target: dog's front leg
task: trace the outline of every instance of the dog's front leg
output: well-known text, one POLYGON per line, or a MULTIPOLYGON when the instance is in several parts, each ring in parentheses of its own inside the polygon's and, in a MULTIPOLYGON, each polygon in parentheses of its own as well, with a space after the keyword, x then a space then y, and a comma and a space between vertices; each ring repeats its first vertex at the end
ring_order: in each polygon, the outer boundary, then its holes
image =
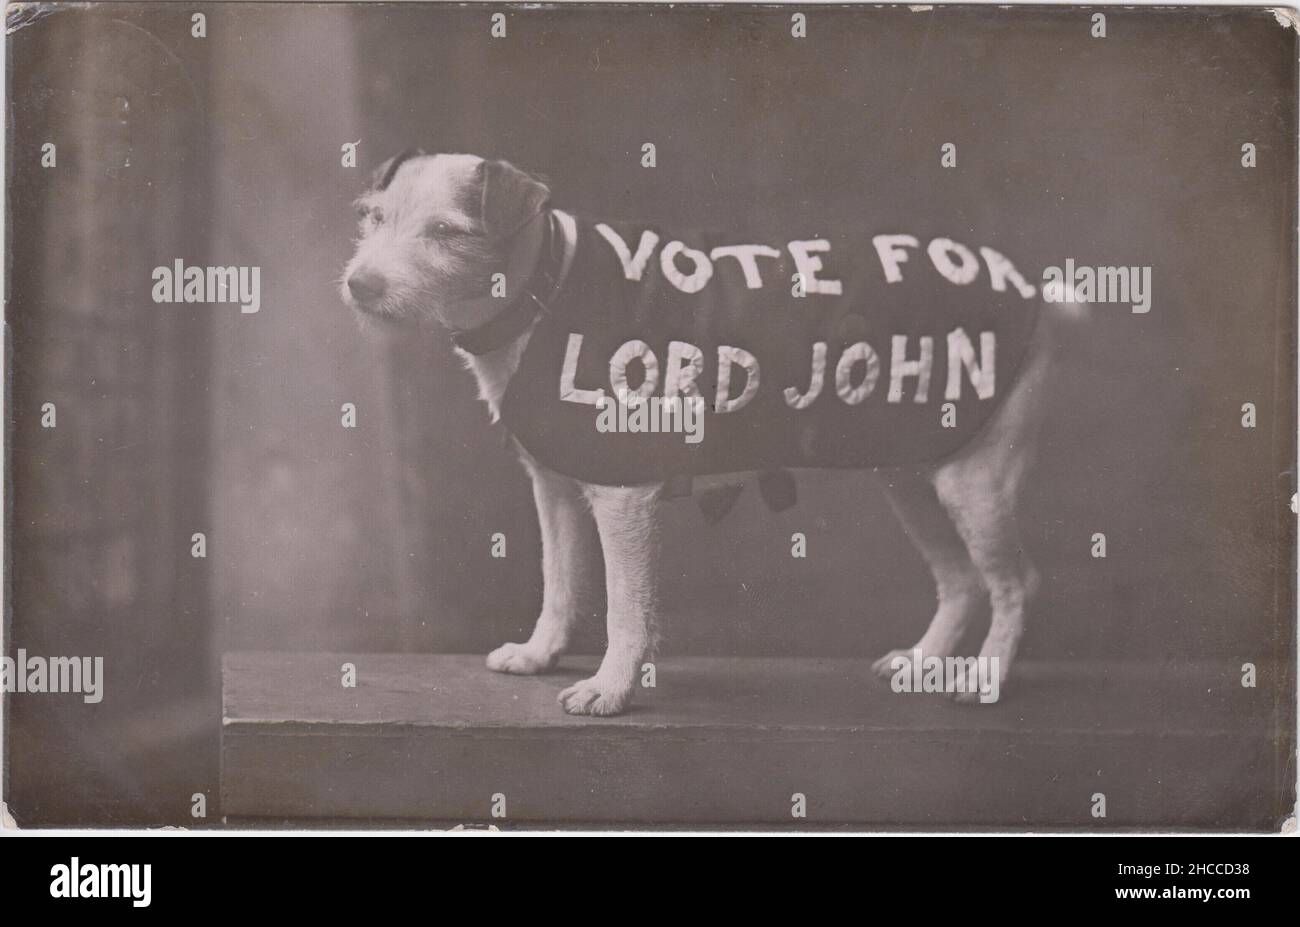
POLYGON ((536 674, 550 669, 569 644, 573 628, 586 610, 592 608, 600 562, 599 540, 589 507, 579 483, 525 460, 532 478, 542 540, 543 600, 541 612, 531 636, 526 643, 506 643, 488 654, 486 666, 494 671, 521 674, 536 674))
POLYGON ((573 714, 611 715, 623 712, 630 702, 643 661, 652 655, 656 642, 657 593, 659 554, 659 533, 657 510, 661 486, 620 488, 589 486, 585 489, 594 514, 604 554, 607 594, 607 649, 596 674, 563 690, 558 697, 566 712, 573 714))

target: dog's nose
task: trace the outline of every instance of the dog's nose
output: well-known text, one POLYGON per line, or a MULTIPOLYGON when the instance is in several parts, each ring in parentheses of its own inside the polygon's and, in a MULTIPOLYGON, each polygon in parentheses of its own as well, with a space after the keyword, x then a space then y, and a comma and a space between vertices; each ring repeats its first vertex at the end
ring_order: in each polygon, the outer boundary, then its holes
POLYGON ((382 275, 373 271, 359 270, 349 275, 347 282, 348 288, 354 299, 362 303, 372 302, 382 297, 386 288, 386 280, 382 275))

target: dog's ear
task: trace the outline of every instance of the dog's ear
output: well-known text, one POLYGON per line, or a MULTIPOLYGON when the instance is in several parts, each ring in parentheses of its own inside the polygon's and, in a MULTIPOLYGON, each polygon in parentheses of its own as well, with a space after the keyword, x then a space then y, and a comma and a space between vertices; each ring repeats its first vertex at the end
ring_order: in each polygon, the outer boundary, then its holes
POLYGON ((409 148, 388 159, 372 172, 371 179, 371 190, 383 191, 388 187, 397 171, 404 162, 412 158, 421 156, 426 153, 420 148, 409 148))
POLYGON ((517 231, 544 207, 550 196, 550 189, 543 183, 503 160, 484 160, 479 167, 481 182, 481 218, 485 232, 490 238, 505 238, 517 231))

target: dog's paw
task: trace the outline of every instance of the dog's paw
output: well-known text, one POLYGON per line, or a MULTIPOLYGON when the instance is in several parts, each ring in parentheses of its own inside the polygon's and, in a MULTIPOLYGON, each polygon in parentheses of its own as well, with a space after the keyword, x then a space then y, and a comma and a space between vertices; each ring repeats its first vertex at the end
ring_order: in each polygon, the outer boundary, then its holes
POLYGON ((566 713, 577 715, 610 716, 619 714, 627 710, 634 690, 632 686, 618 686, 609 684, 595 676, 578 682, 560 692, 557 699, 566 713))
POLYGON ((1000 673, 996 685, 989 685, 989 680, 980 678, 980 674, 972 670, 962 670, 947 694, 955 703, 965 705, 988 705, 995 704, 1000 700, 1002 687, 1006 680, 1006 673, 1000 673), (981 681, 985 686, 981 689, 981 681))
POLYGON ((981 693, 978 688, 977 682, 973 680, 968 680, 964 691, 957 689, 948 693, 955 703, 965 705, 987 705, 996 704, 1000 699, 1001 694, 1000 690, 981 693))
POLYGON ((526 643, 506 643, 492 651, 486 658, 486 664, 489 669, 496 672, 526 675, 544 673, 555 664, 555 656, 538 651, 526 643))
POLYGON ((872 665, 872 671, 874 675, 887 681, 892 679, 900 670, 909 672, 913 653, 913 649, 898 649, 890 652, 876 661, 872 665), (901 658, 902 662, 894 663, 901 658))

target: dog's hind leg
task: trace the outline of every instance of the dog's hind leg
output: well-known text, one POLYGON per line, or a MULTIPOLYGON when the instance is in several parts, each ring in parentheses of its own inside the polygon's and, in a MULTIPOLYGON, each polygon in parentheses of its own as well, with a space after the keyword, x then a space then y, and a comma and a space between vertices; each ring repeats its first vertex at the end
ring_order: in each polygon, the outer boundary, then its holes
MULTIPOLYGON (((1032 463, 1041 419, 1048 366, 1046 353, 1038 353, 1029 363, 1002 407, 968 449, 935 470, 932 480, 938 496, 948 512, 988 590, 991 609, 990 627, 979 654, 981 658, 998 660, 999 686, 1006 679, 1024 631, 1026 606, 1038 587, 1038 574, 1025 555, 1016 520, 1016 509, 1022 482, 1032 463)), ((959 702, 974 702, 980 700, 972 679, 952 693, 959 702)))
POLYGON ((595 582, 599 574, 599 539, 589 506, 578 483, 526 460, 532 478, 542 540, 543 598, 541 612, 531 636, 526 643, 505 643, 487 656, 487 667, 495 671, 519 674, 536 674, 550 669, 569 643, 574 625, 594 604, 595 582))
POLYGON ((965 631, 985 600, 985 587, 979 571, 972 562, 964 542, 954 527, 951 517, 939 499, 928 475, 905 470, 879 472, 878 478, 902 526, 928 565, 934 578, 937 595, 937 609, 926 631, 912 648, 892 651, 874 663, 873 672, 887 680, 897 672, 896 660, 901 658, 909 662, 918 648, 923 656, 947 657, 953 655, 965 631))
POLYGON ((618 488, 598 486, 585 487, 597 525, 604 554, 607 595, 607 648, 597 673, 561 691, 558 700, 569 714, 612 715, 624 711, 630 702, 643 662, 652 655, 656 642, 657 595, 659 550, 659 530, 657 512, 661 486, 618 488))
MULTIPOLYGON (((984 461, 972 460, 948 465, 936 473, 936 489, 948 508, 988 589, 991 608, 990 626, 978 656, 985 659, 996 659, 999 685, 1006 679, 1024 631, 1026 605, 1037 588, 1037 574, 1025 555, 1016 523, 1015 504, 1025 467, 1023 458, 1011 458, 998 473, 984 461)), ((952 694, 960 701, 974 701, 979 697, 971 680, 952 694)))

